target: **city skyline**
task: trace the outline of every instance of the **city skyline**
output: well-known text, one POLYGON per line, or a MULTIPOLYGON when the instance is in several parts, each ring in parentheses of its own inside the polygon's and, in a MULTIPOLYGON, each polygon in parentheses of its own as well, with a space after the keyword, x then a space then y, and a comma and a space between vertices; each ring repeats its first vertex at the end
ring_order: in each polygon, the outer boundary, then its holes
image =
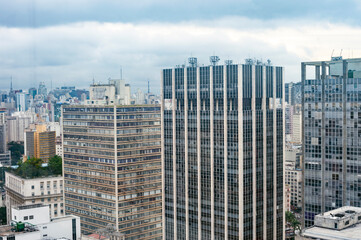
POLYGON ((73 84, 75 80, 79 88, 84 88, 94 79, 102 82, 109 78, 118 78, 122 69, 124 79, 132 84, 134 90, 138 88, 145 90, 145 82, 149 80, 154 93, 160 90, 160 69, 173 67, 177 64, 186 62, 187 58, 191 56, 198 57, 199 63, 207 65, 209 55, 219 55, 222 62, 227 59, 232 59, 234 63, 243 64, 245 58, 249 57, 266 60, 270 58, 275 65, 284 65, 286 82, 300 82, 300 62, 321 59, 325 56, 336 56, 342 54, 345 58, 361 56, 361 49, 357 41, 361 35, 361 27, 357 20, 360 10, 360 4, 355 1, 339 4, 320 1, 317 8, 309 1, 291 4, 284 1, 259 2, 249 1, 232 1, 220 4, 213 2, 204 6, 200 1, 169 4, 163 1, 142 1, 135 3, 113 3, 106 1, 102 4, 98 1, 72 3, 68 1, 57 4, 50 4, 43 1, 16 1, 11 3, 3 2, 4 10, 0 10, 0 62, 3 66, 0 72, 0 89, 8 89, 12 75, 14 88, 36 86, 43 80, 49 87, 52 81, 53 88, 73 84), (336 15, 337 10, 349 13, 347 17, 336 15))

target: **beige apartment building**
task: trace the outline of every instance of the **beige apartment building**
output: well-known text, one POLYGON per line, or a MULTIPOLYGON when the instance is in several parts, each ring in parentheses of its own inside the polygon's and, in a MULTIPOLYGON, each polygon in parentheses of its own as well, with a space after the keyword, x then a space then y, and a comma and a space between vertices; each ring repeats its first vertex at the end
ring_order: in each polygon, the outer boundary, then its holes
POLYGON ((91 234, 111 224, 115 226, 115 230, 122 234, 126 240, 135 239, 162 239, 162 195, 161 190, 162 186, 161 171, 161 114, 159 105, 82 105, 76 106, 63 106, 62 118, 63 124, 64 194, 66 214, 72 214, 80 217, 82 230, 84 234, 91 234))
POLYGON ((59 176, 43 177, 30 179, 26 179, 16 175, 15 173, 9 172, 5 172, 5 182, 6 198, 5 203, 7 211, 7 220, 11 219, 11 208, 17 206, 28 205, 40 203, 42 204, 49 205, 50 211, 50 215, 52 218, 62 216, 64 215, 63 197, 63 191, 64 187, 63 182, 63 177, 59 176))

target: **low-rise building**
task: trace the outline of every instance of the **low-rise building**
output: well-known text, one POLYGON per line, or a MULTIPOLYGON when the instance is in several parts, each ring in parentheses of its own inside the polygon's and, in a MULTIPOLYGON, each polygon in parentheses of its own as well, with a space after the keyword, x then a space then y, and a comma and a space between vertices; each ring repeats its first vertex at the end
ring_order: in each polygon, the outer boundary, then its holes
POLYGON ((316 215, 314 221, 315 225, 306 229, 302 230, 301 236, 297 239, 307 239, 330 240, 338 240, 343 239, 352 240, 361 239, 361 208, 348 206, 345 206, 325 213, 316 215))
POLYGON ((0 153, 0 164, 4 166, 10 166, 11 164, 11 153, 10 151, 6 151, 8 152, 0 153))
POLYGON ((50 210, 48 205, 36 204, 31 204, 33 205, 20 206, 12 208, 12 212, 10 224, 5 226, 0 226, 0 240, 32 240, 53 239, 69 239, 76 240, 81 239, 81 233, 80 218, 73 215, 62 216, 62 217, 51 218, 49 212, 50 210))
POLYGON ((6 197, 5 204, 7 208, 7 216, 8 222, 11 218, 11 208, 13 207, 25 205, 37 204, 37 203, 49 205, 50 211, 50 216, 53 217, 64 216, 63 199, 63 176, 52 176, 27 179, 19 176, 14 173, 10 172, 5 172, 5 183, 6 197))

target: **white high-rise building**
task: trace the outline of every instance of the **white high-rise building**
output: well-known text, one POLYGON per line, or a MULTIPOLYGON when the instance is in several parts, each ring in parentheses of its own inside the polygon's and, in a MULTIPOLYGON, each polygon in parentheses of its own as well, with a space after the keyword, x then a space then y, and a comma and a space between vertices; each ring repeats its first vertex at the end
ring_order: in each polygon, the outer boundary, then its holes
POLYGON ((27 94, 25 93, 17 93, 16 96, 16 107, 18 111, 26 111, 28 107, 27 96, 27 94))
POLYGON ((190 58, 191 65, 166 69, 162 70, 162 158, 163 180, 163 239, 285 239, 284 228, 285 224, 284 211, 285 207, 284 196, 285 191, 284 178, 284 68, 249 60, 244 64, 233 64, 228 60, 225 65, 216 65, 218 57, 213 56, 211 66, 197 66, 194 58, 190 58))

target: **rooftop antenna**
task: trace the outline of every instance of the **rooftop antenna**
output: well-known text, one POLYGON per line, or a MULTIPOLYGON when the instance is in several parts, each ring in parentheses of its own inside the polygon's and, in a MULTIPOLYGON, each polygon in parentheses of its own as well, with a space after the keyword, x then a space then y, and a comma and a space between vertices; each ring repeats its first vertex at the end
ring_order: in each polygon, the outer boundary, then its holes
POLYGON ((341 49, 340 56, 342 56, 343 49, 341 49))
POLYGON ((225 64, 228 65, 232 65, 233 63, 233 61, 231 60, 225 60, 225 64))
POLYGON ((10 88, 10 92, 14 91, 13 90, 13 87, 12 76, 11 77, 11 81, 10 88))
POLYGON ((334 50, 333 48, 331 55, 331 59, 332 59, 334 51, 334 50))
POLYGON ((211 64, 214 66, 216 66, 216 65, 220 60, 221 59, 217 56, 211 56, 210 59, 211 64))
POLYGON ((148 95, 150 92, 149 79, 148 80, 148 95))
POLYGON ((197 65, 197 58, 195 57, 190 57, 189 56, 188 61, 191 66, 192 67, 196 67, 197 65))

